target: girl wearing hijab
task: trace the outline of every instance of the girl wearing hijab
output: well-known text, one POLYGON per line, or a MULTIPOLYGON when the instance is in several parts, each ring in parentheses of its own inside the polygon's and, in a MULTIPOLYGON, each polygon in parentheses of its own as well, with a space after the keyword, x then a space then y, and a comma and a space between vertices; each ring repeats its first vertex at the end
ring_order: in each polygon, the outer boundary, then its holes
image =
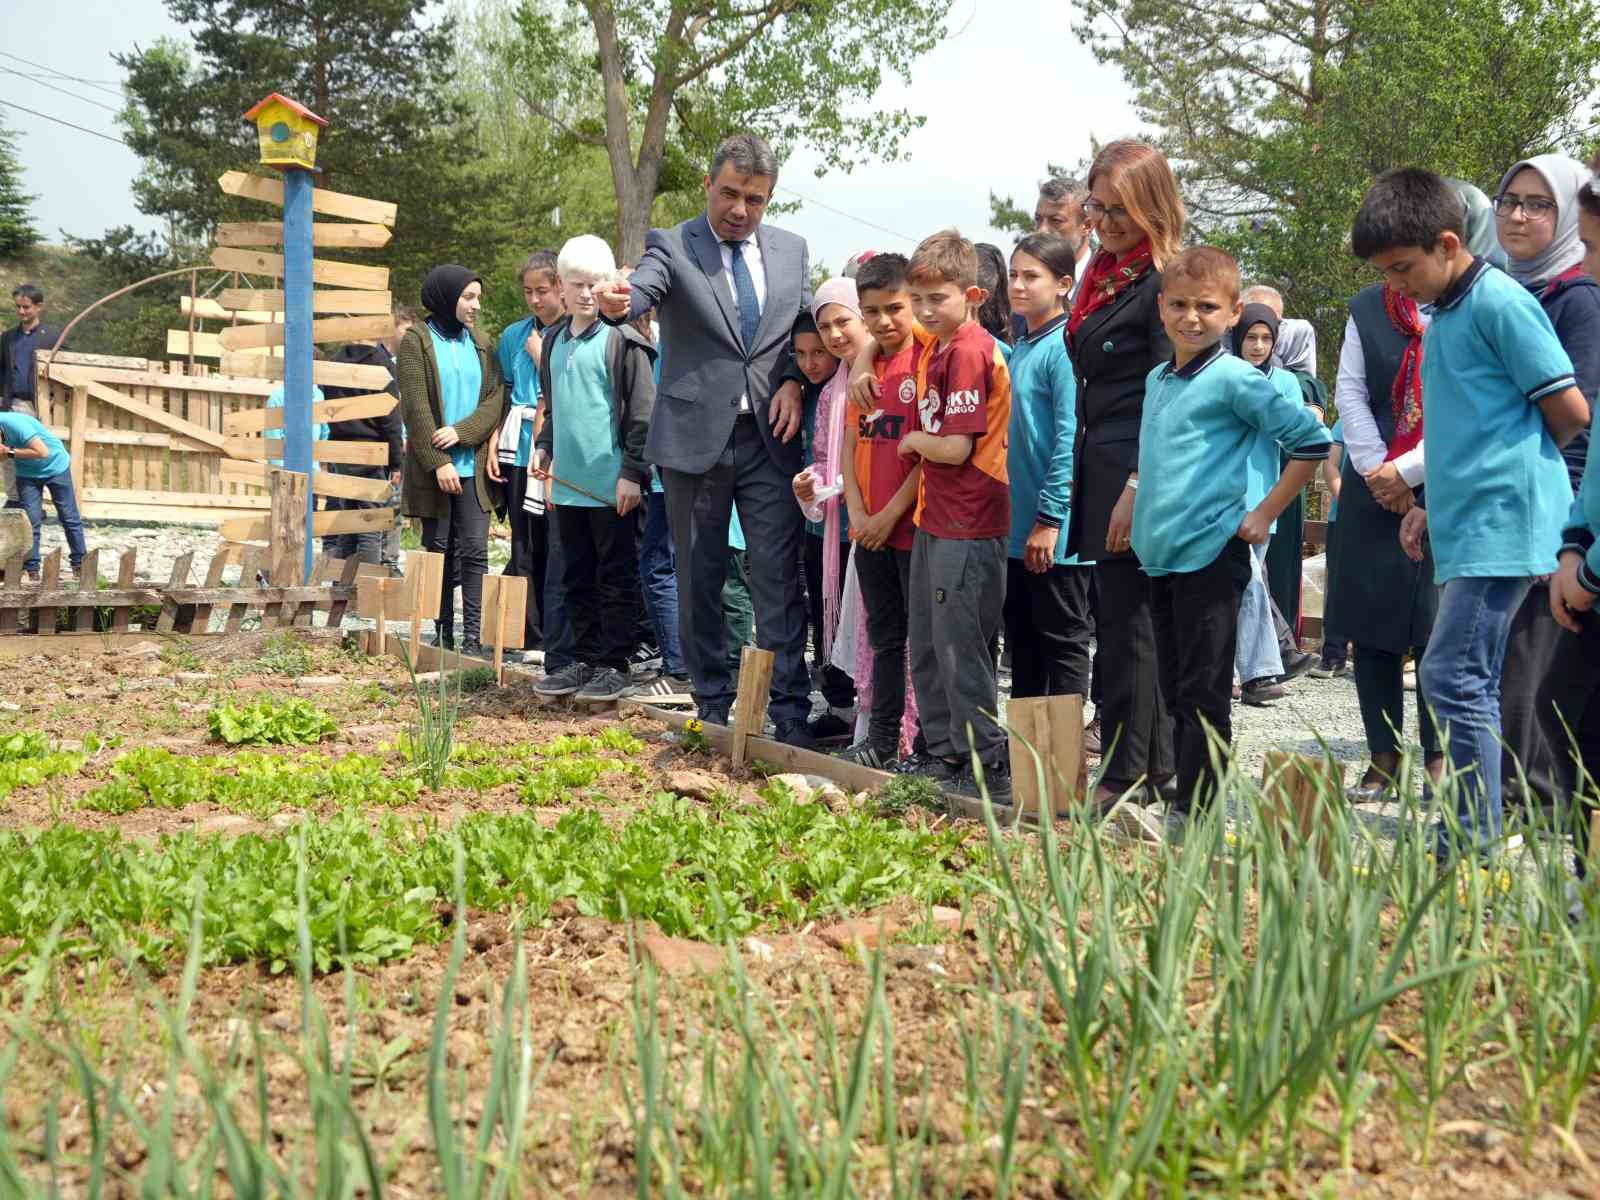
POLYGON ((396 372, 408 442, 402 497, 402 513, 423 519, 423 549, 445 554, 445 575, 434 644, 454 648, 454 591, 459 583, 462 592, 463 652, 479 656, 483 579, 487 571, 487 534, 501 479, 493 438, 505 412, 504 385, 494 348, 474 327, 481 307, 482 279, 467 268, 453 264, 436 267, 427 277, 420 296, 428 318, 406 332, 398 352, 396 372))
POLYGON ((1175 772, 1172 731, 1159 684, 1151 583, 1131 548, 1130 537, 1146 376, 1173 354, 1159 314, 1160 268, 1180 251, 1186 215, 1170 166, 1158 149, 1126 138, 1106 145, 1097 156, 1086 180, 1091 194, 1084 207, 1100 245, 1078 290, 1064 334, 1077 379, 1077 422, 1073 489, 1066 552, 1092 562, 1099 595, 1098 659, 1110 668, 1099 673, 1101 742, 1107 749, 1094 807, 1107 812, 1130 790, 1144 788, 1142 799, 1152 800, 1175 772))
MULTIPOLYGON (((1253 557, 1252 576, 1240 604, 1235 668, 1242 685, 1240 698, 1248 705, 1265 706, 1286 694, 1278 678, 1286 672, 1265 566, 1270 542, 1251 547, 1253 557)), ((1299 378, 1291 371, 1274 365, 1272 360, 1279 341, 1280 321, 1274 309, 1263 303, 1245 304, 1232 338, 1236 353, 1265 374, 1280 394, 1298 406, 1305 402, 1299 378)), ((1262 437, 1249 458, 1246 485, 1246 503, 1253 509, 1277 482, 1281 466, 1279 446, 1262 437)), ((1309 669, 1309 655, 1303 667, 1309 669)))
MULTIPOLYGON (((1600 285, 1584 271, 1579 226, 1579 192, 1591 178, 1589 170, 1572 158, 1548 153, 1517 163, 1503 176, 1494 204, 1500 243, 1506 255, 1506 271, 1538 299, 1573 364, 1577 385, 1592 408, 1600 386, 1600 285)), ((1561 677, 1578 665, 1559 653, 1563 632, 1552 614, 1548 582, 1536 582, 1514 620, 1502 675, 1502 790, 1508 796, 1524 795, 1529 804, 1548 804, 1564 793, 1557 763, 1568 758, 1566 734, 1553 742, 1542 732, 1538 701, 1539 688, 1549 676, 1559 707, 1573 715, 1561 677)), ((1576 495, 1582 481, 1590 433, 1584 429, 1561 451, 1576 495)))

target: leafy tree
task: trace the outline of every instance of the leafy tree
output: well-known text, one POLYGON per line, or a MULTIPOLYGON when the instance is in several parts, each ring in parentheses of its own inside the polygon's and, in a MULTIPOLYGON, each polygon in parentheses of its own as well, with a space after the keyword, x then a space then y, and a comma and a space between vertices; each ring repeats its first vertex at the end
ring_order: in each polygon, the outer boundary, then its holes
MULTIPOLYGON (((991 191, 989 197, 991 212, 991 225, 997 229, 1014 232, 1022 237, 1034 231, 1034 212, 1032 201, 1036 197, 1024 197, 1019 200, 1010 196, 1001 197, 991 191)), ((1041 181, 1064 176, 1070 176, 1082 179, 1087 173, 1090 162, 1082 162, 1075 168, 1068 168, 1052 163, 1047 164, 1041 181)))
POLYGON ((615 189, 619 256, 633 262, 641 253, 658 194, 693 194, 718 139, 741 127, 763 133, 782 151, 807 142, 825 151, 832 166, 847 170, 870 157, 896 158, 902 138, 922 120, 905 110, 875 110, 864 120, 858 108, 871 100, 886 71, 902 76, 939 38, 951 0, 754 0, 744 5, 725 0, 524 0, 517 14, 518 35, 504 50, 525 107, 562 133, 570 146, 603 149, 615 189))
POLYGON ((1391 167, 1413 163, 1472 181, 1491 193, 1505 167, 1530 153, 1575 145, 1600 62, 1600 42, 1590 36, 1597 10, 1592 0, 1296 0, 1261 5, 1251 0, 1219 0, 1201 10, 1176 0, 1076 0, 1096 55, 1119 68, 1133 89, 1138 114, 1155 128, 1180 177, 1196 234, 1234 249, 1248 272, 1280 283, 1292 312, 1318 324, 1325 363, 1337 352, 1346 299, 1375 276, 1347 254, 1349 224, 1372 177, 1391 167))
POLYGON ((437 261, 479 261, 496 241, 488 204, 500 181, 478 161, 477 138, 466 107, 451 91, 455 22, 438 13, 434 0, 165 0, 169 14, 190 29, 188 44, 168 41, 117 58, 127 72, 128 105, 121 117, 127 141, 145 161, 133 190, 140 211, 169 219, 182 235, 207 238, 219 220, 261 218, 261 206, 223 196, 216 184, 219 174, 257 161, 255 134, 241 114, 274 89, 295 98, 329 121, 318 142, 319 186, 395 201, 400 208, 394 242, 374 257, 397 270, 396 292, 414 295, 423 273, 437 261))
POLYGON ((25 253, 40 241, 40 233, 32 218, 31 205, 35 197, 25 192, 14 132, 0 123, 0 258, 13 258, 25 253))

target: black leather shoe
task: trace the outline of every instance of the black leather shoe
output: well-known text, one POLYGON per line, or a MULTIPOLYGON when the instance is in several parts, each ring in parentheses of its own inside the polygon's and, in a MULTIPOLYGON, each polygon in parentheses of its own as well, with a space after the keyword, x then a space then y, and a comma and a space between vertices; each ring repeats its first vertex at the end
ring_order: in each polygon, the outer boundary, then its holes
POLYGON ((699 718, 702 723, 726 727, 730 725, 728 710, 712 708, 704 708, 699 711, 699 718))
POLYGON ((778 722, 775 732, 775 740, 798 748, 816 751, 820 745, 807 727, 806 721, 801 719, 778 722))

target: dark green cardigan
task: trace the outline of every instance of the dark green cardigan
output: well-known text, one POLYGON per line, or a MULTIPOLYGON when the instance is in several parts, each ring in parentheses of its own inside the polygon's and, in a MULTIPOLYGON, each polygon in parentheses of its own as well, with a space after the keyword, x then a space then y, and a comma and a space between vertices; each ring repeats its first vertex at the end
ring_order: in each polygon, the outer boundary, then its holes
MULTIPOLYGON (((413 517, 436 518, 449 516, 449 498, 438 486, 435 471, 451 461, 451 455, 432 446, 432 435, 443 426, 441 388, 433 343, 425 322, 418 322, 405 333, 397 356, 396 375, 401 397, 400 406, 408 440, 402 491, 402 514, 413 517)), ((500 486, 488 478, 488 462, 495 451, 494 436, 505 414, 505 389, 496 354, 483 335, 475 329, 471 332, 479 355, 482 377, 479 405, 454 427, 462 444, 476 448, 475 488, 483 511, 492 513, 499 503, 500 486)))

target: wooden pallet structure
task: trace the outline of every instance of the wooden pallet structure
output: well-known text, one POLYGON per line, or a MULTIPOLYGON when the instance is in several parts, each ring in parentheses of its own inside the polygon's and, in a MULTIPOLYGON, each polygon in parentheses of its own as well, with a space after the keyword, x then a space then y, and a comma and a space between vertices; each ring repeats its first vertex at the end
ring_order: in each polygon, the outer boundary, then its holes
POLYGON ((200 635, 208 634, 215 614, 221 614, 221 634, 239 633, 251 617, 263 628, 312 627, 317 613, 324 613, 326 627, 338 628, 355 597, 359 562, 323 556, 316 563, 312 581, 303 586, 272 586, 265 583, 269 552, 259 547, 246 547, 240 555, 224 550, 213 556, 201 582, 195 583, 194 553, 185 553, 175 560, 167 582, 138 581, 137 550, 129 549, 121 553, 114 582, 99 580, 100 550, 89 550, 74 581, 62 579, 62 556, 59 548, 43 559, 37 585, 26 578, 21 556, 11 559, 0 572, 0 636, 24 634, 47 635, 78 633, 122 634, 134 631, 200 635), (240 582, 225 586, 221 576, 230 562, 241 565, 240 582))
MULTIPOLYGON (((320 259, 312 260, 313 282, 327 287, 312 293, 313 312, 336 314, 312 320, 312 340, 322 343, 386 338, 395 332, 388 268, 320 259)), ((227 373, 281 380, 284 376, 284 292, 279 289, 226 289, 204 308, 235 316, 236 323, 216 334, 214 349, 227 373)), ((285 410, 264 407, 227 414, 223 420, 223 479, 272 488, 275 514, 279 511, 279 473, 272 466, 283 454, 282 430, 285 410)), ((392 203, 317 189, 312 194, 312 211, 341 220, 319 222, 311 227, 314 247, 381 248, 390 242, 398 208, 392 203)), ((310 420, 319 423, 387 416, 397 404, 386 367, 316 360, 311 367, 314 384, 369 389, 366 393, 314 403, 310 420)), ((221 223, 210 261, 219 269, 280 280, 284 273, 282 221, 221 223)), ((386 530, 394 520, 392 510, 381 508, 314 513, 310 533, 315 536, 386 530)), ((319 473, 308 489, 318 495, 383 504, 393 492, 388 480, 319 473)), ((384 467, 389 450, 383 443, 320 439, 312 444, 313 462, 384 467)), ((283 207, 285 186, 281 180, 234 171, 218 179, 224 194, 283 207)), ((225 520, 220 528, 225 544, 280 542, 277 516, 256 515, 225 520)), ((293 543, 304 549, 303 534, 293 543)))

